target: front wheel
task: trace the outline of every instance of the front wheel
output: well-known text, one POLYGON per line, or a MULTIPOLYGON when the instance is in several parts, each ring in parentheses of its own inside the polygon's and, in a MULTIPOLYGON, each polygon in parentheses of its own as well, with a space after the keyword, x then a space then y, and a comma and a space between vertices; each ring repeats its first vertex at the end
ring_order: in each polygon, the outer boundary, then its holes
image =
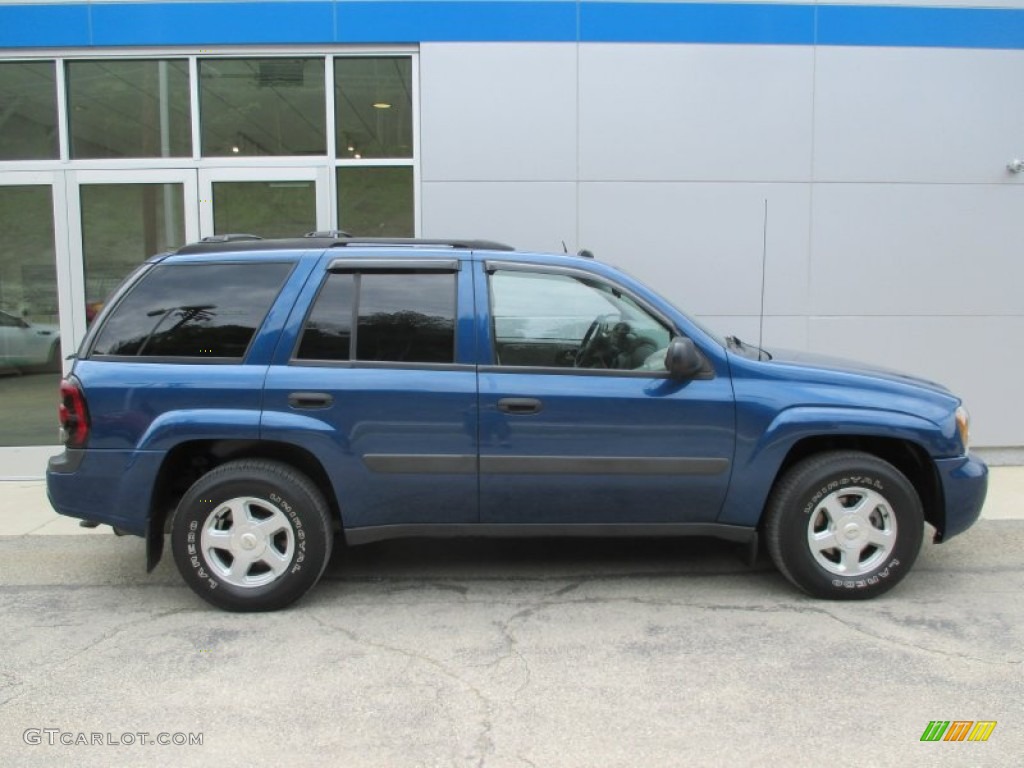
POLYGON ((285 463, 266 460, 242 460, 226 463, 199 478, 182 498, 173 518, 171 529, 173 555, 178 568, 188 585, 199 595, 217 607, 235 611, 270 611, 285 607, 305 594, 320 578, 330 557, 333 541, 328 507, 321 493, 309 479, 285 463))
POLYGON ((836 451, 808 457, 787 471, 773 489, 766 508, 764 530, 767 548, 779 571, 798 587, 813 596, 830 599, 863 599, 880 595, 897 584, 908 572, 920 551, 924 522, 921 502, 912 484, 894 466, 872 455, 853 451, 836 451))

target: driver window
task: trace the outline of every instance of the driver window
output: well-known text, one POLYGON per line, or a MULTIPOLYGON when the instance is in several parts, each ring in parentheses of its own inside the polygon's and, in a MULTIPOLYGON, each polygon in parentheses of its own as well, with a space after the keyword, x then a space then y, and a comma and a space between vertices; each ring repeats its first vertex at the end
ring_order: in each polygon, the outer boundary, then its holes
POLYGON ((664 371, 665 352, 672 335, 666 327, 619 290, 608 284, 564 274, 497 270, 490 275, 490 288, 495 356, 497 365, 509 366, 664 371))

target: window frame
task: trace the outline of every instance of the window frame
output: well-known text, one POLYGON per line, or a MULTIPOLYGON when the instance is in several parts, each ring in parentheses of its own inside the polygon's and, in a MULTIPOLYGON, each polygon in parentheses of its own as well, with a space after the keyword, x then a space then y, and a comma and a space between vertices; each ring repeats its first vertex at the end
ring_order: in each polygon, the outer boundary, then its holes
POLYGON ((229 365, 240 365, 245 364, 274 307, 295 271, 298 262, 286 259, 269 259, 265 260, 213 260, 201 262, 191 260, 178 263, 147 262, 140 266, 115 294, 111 301, 90 329, 78 357, 97 362, 122 362, 142 364, 229 365), (159 267, 176 268, 199 265, 223 266, 266 265, 278 264, 287 266, 273 299, 267 306, 260 321, 256 324, 244 351, 241 356, 217 356, 131 355, 113 355, 96 352, 95 348, 107 324, 126 300, 145 282, 146 278, 159 267))
POLYGON ((483 264, 483 271, 486 282, 487 314, 486 332, 487 336, 487 360, 481 360, 480 373, 549 374, 576 376, 587 376, 667 379, 671 377, 668 371, 633 370, 601 368, 586 368, 547 366, 512 366, 498 363, 496 359, 496 346, 497 338, 495 326, 493 280, 494 273, 502 271, 565 276, 580 280, 600 283, 613 288, 628 298, 666 328, 670 334, 670 339, 687 337, 670 318, 647 301, 632 291, 606 276, 567 266, 555 266, 513 261, 485 260, 483 264))
POLYGON ((376 368, 426 370, 471 370, 476 366, 458 362, 460 345, 460 276, 464 269, 463 261, 457 258, 429 258, 419 259, 404 257, 386 258, 350 258, 340 257, 332 260, 324 271, 323 276, 303 315, 296 338, 288 359, 288 366, 343 368, 376 368), (362 295, 361 274, 449 274, 452 281, 452 362, 427 362, 362 360, 357 358, 359 313, 362 295), (354 277, 352 310, 348 360, 332 360, 301 358, 298 354, 310 319, 331 277, 339 274, 350 274, 354 277))

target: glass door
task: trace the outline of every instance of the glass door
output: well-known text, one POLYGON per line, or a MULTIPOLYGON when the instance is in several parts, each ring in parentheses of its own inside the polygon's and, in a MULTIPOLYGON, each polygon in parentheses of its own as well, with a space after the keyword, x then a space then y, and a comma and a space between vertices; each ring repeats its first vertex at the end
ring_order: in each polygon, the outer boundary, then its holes
POLYGON ((58 265, 56 245, 63 237, 63 187, 57 183, 57 174, 49 172, 9 172, 0 176, 0 469, 4 478, 38 476, 38 466, 45 466, 46 457, 53 454, 59 441, 56 412, 58 386, 65 354, 73 347, 64 341, 71 328, 62 327, 59 310, 65 285, 66 263, 58 265))
POLYGON ((84 171, 68 173, 68 205, 71 253, 73 302, 69 313, 74 326, 74 341, 78 343, 109 295, 134 268, 151 256, 198 239, 197 191, 196 172, 192 170, 146 171, 84 171))
POLYGON ((199 171, 201 235, 251 234, 266 238, 295 237, 316 230, 330 228, 330 204, 327 169, 314 167, 248 168, 203 169, 199 171))

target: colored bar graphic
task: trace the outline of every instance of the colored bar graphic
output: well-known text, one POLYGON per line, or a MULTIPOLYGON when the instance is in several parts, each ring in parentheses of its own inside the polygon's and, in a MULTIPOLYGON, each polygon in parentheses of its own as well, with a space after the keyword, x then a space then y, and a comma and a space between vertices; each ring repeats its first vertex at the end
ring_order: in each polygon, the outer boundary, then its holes
POLYGON ((919 741, 940 741, 942 737, 949 725, 951 721, 930 721, 919 741))
POLYGON ((935 742, 940 741, 954 742, 971 741, 987 741, 997 725, 997 721, 951 721, 929 721, 919 741, 935 742))
POLYGON ((997 721, 978 721, 967 738, 970 741, 987 741, 997 724, 997 721))
POLYGON ((973 725, 973 721, 953 721, 943 740, 946 741, 964 741, 970 730, 973 725))

